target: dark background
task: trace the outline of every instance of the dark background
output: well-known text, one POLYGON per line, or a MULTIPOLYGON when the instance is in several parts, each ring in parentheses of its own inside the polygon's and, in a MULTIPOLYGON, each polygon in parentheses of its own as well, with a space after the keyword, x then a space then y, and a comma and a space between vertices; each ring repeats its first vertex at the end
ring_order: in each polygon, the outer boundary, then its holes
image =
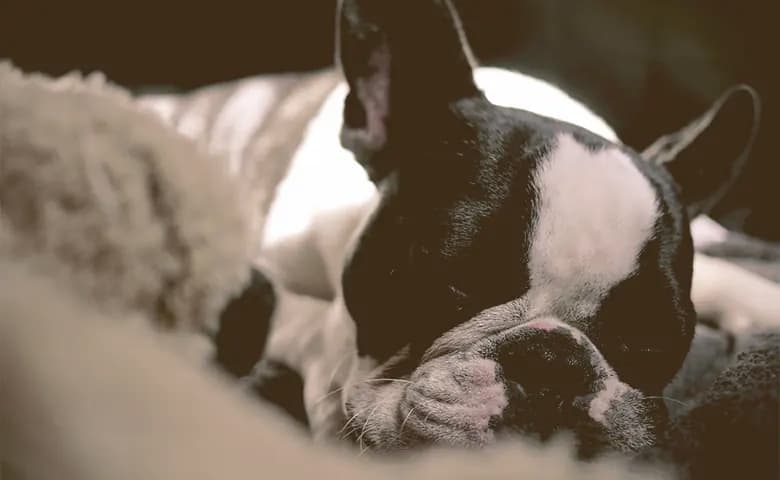
MULTIPOLYGON (((622 140, 640 150, 658 136, 681 126, 700 112, 727 86, 741 81, 752 84, 763 97, 763 122, 749 168, 736 190, 718 208, 719 215, 755 234, 780 240, 780 223, 775 212, 780 203, 778 157, 774 152, 774 136, 779 132, 778 65, 776 0, 455 0, 475 53, 483 63, 505 65, 552 81, 587 103, 617 129, 622 140)), ((0 0, 0 57, 9 58, 22 69, 58 75, 76 69, 84 71, 101 70, 112 80, 128 87, 165 86, 182 89, 260 73, 321 68, 332 64, 334 0, 304 0, 180 2, 48 2, 0 0)))

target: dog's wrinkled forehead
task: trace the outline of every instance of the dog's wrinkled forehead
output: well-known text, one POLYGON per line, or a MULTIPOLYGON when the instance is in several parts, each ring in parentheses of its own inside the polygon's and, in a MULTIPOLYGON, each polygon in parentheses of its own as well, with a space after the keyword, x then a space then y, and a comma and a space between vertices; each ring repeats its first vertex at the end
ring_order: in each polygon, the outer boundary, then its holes
POLYGON ((570 135, 558 134, 548 154, 539 163, 533 175, 534 203, 534 222, 527 256, 530 273, 531 308, 554 309, 554 305, 542 305, 577 298, 576 304, 565 306, 581 310, 574 315, 579 318, 589 317, 596 312, 605 292, 637 270, 640 252, 654 234, 654 228, 659 217, 658 196, 650 181, 636 166, 629 156, 611 145, 594 151, 581 144, 570 135))

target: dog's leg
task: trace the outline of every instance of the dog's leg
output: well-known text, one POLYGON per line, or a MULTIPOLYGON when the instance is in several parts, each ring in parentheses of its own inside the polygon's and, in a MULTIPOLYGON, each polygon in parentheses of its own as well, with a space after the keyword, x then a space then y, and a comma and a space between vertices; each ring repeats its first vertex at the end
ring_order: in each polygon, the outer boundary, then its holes
POLYGON ((692 298, 699 317, 711 320, 721 328, 735 334, 756 328, 780 328, 780 285, 765 279, 725 260, 697 253, 694 260, 694 268, 692 288, 692 298))
POLYGON ((329 301, 294 293, 278 288, 277 307, 272 320, 271 331, 266 347, 265 359, 285 365, 301 375, 304 383, 303 399, 311 431, 315 438, 331 439, 343 425, 342 390, 347 378, 356 366, 357 359, 354 325, 341 298, 329 301))

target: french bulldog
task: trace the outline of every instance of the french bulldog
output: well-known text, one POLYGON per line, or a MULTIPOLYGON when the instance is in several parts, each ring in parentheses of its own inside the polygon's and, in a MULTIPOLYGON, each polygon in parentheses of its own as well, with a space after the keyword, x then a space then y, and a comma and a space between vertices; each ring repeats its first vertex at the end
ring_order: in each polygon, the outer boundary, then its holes
MULTIPOLYGON (((739 85, 725 92, 704 114, 640 153, 623 144, 598 116, 553 86, 520 74, 476 66, 454 10, 447 0, 342 0, 339 8, 337 49, 344 82, 324 73, 312 118, 291 112, 283 101, 270 110, 257 106, 278 84, 252 90, 256 107, 224 94, 212 95, 244 112, 271 141, 283 132, 296 139, 294 148, 274 146, 290 163, 273 174, 276 179, 259 247, 258 266, 273 282, 276 305, 263 355, 298 372, 304 380, 304 402, 311 429, 320 438, 348 437, 365 449, 388 451, 430 444, 482 446, 505 435, 518 434, 544 439, 564 430, 574 433, 585 451, 605 446, 632 451, 652 446, 665 418, 662 391, 678 371, 691 345, 697 313, 691 296, 694 266, 691 220, 706 213, 733 182, 749 153, 757 125, 757 97, 751 88, 739 85)), ((176 115, 160 97, 146 100, 186 134, 203 138, 203 123, 187 123, 180 104, 176 115)), ((259 155, 245 128, 232 130, 239 147, 224 147, 236 164, 259 155)), ((210 121, 219 130, 222 114, 210 121)))

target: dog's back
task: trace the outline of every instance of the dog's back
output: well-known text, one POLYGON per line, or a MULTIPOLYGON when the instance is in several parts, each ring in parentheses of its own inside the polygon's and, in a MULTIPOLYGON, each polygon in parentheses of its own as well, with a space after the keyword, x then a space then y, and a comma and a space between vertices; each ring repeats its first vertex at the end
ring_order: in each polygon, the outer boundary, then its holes
POLYGON ((262 217, 268 208, 276 185, 283 177, 312 117, 340 79, 334 70, 299 74, 280 74, 249 78, 208 86, 182 94, 149 94, 138 97, 139 104, 152 110, 166 123, 182 134, 192 139, 221 161, 225 161, 230 172, 248 184, 257 195, 258 212, 262 217))

